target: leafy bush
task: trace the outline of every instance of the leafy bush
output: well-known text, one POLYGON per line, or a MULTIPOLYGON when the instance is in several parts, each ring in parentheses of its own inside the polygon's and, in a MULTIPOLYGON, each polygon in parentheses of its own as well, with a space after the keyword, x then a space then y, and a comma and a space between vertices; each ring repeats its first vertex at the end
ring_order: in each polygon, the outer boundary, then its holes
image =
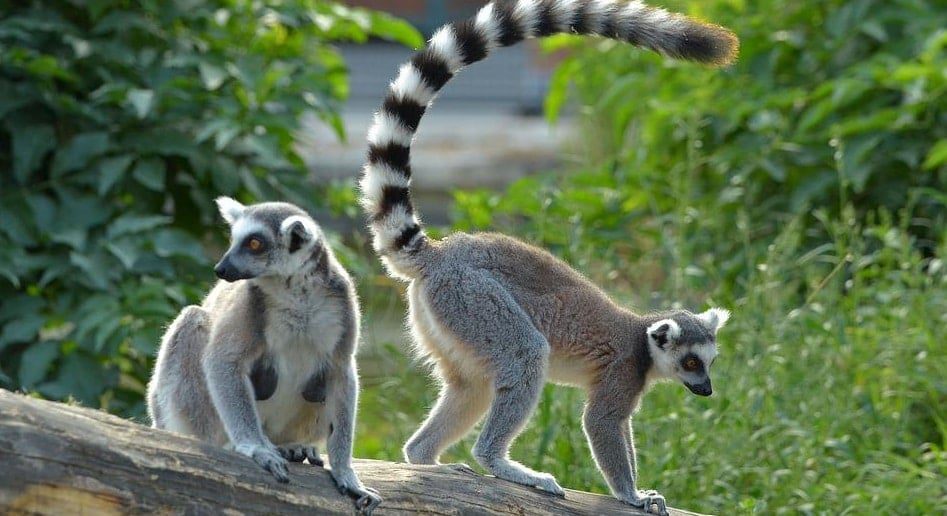
POLYGON ((34 390, 49 398, 70 398, 125 414, 140 413, 143 388, 160 332, 181 306, 197 299, 211 275, 202 242, 221 235, 212 199, 219 195, 238 195, 246 200, 286 198, 312 208, 316 187, 306 184, 303 167, 293 148, 298 115, 311 110, 342 134, 336 108, 347 93, 345 65, 329 42, 384 37, 415 46, 421 43, 415 29, 385 15, 320 1, 180 0, 160 1, 0 1, 0 170, 0 285, 0 386, 34 390))

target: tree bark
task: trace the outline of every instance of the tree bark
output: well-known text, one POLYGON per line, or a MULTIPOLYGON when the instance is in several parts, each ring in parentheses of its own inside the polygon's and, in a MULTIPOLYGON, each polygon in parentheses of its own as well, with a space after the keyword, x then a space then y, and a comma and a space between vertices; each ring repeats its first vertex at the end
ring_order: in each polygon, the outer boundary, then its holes
MULTIPOLYGON (((136 513, 209 514, 353 514, 353 501, 337 492, 327 470, 302 464, 290 464, 291 483, 281 485, 248 458, 201 441, 153 429, 95 410, 40 400, 0 390, 0 514, 123 514, 136 513)), ((355 467, 364 483, 378 490, 385 499, 375 514, 583 514, 640 513, 610 497, 568 490, 565 500, 491 477, 456 471, 446 466, 419 466, 371 460, 355 460, 355 467)), ((671 509, 673 515, 695 514, 671 509)))

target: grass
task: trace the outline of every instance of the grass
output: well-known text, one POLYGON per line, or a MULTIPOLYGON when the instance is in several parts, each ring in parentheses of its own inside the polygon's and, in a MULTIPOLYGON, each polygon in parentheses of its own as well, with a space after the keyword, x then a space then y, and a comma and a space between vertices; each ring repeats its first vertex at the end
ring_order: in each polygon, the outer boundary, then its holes
MULTIPOLYGON (((717 393, 712 398, 698 398, 677 384, 660 384, 646 397, 633 419, 639 457, 640 487, 659 489, 673 506, 709 513, 814 514, 942 514, 947 512, 947 349, 943 331, 947 322, 947 276, 942 262, 920 256, 904 225, 883 214, 872 221, 824 222, 833 242, 807 250, 799 225, 789 223, 758 260, 756 267, 741 278, 740 296, 721 284, 707 295, 729 300, 735 315, 719 335, 721 354, 712 372, 717 393)), ((392 285, 378 284, 362 288, 370 318, 361 359, 363 386, 355 454, 362 457, 401 460, 400 447, 419 424, 437 391, 424 369, 412 359, 399 331, 403 310, 392 285)), ((528 428, 515 443, 511 456, 534 468, 554 474, 563 486, 607 494, 607 489, 592 460, 579 422, 584 393, 571 388, 548 386, 528 428)), ((442 461, 475 463, 470 455, 474 434, 450 449, 442 461)), ((618 299, 673 298, 669 289, 658 293, 612 292, 618 299)))

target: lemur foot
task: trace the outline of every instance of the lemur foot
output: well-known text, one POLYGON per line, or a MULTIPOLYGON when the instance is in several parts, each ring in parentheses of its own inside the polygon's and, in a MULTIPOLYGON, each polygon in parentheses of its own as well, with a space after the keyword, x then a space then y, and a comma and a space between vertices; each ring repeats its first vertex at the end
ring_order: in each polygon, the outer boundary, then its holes
POLYGON ((478 475, 478 473, 466 463, 448 463, 446 464, 442 464, 440 465, 460 473, 478 475))
POLYGON ((490 464, 487 467, 496 477, 516 483, 536 488, 564 499, 566 493, 551 474, 537 472, 515 462, 507 460, 508 461, 497 461, 490 464))
POLYGON ((293 462, 302 462, 308 459, 309 464, 314 466, 323 467, 324 463, 316 447, 301 445, 288 445, 277 447, 278 451, 281 456, 288 461, 293 462))
POLYGON ((254 445, 236 445, 234 450, 250 458, 255 462, 273 475, 280 483, 288 483, 289 479, 287 463, 280 453, 274 446, 254 445))
POLYGON ((565 498, 565 493, 563 488, 558 484, 556 480, 551 474, 543 473, 539 473, 535 487, 561 498, 565 498))
POLYGON ((340 493, 351 498, 355 501, 356 510, 363 515, 370 516, 374 510, 383 500, 378 491, 372 488, 361 485, 357 480, 353 480, 352 476, 346 475, 337 477, 335 473, 330 470, 333 478, 340 493))
POLYGON ((638 491, 632 496, 624 496, 620 497, 621 501, 640 509, 645 512, 655 514, 659 516, 668 516, 668 514, 665 497, 654 490, 646 490, 642 491, 638 491), (651 508, 656 507, 656 511, 651 508))

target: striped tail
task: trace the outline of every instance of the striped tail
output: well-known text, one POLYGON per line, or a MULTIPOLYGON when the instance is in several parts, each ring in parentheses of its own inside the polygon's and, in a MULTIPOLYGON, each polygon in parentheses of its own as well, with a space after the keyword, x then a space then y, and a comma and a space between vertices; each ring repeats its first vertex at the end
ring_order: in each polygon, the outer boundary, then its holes
POLYGON ((368 133, 369 151, 361 182, 361 203, 368 215, 375 250, 390 261, 409 264, 411 253, 423 246, 427 239, 412 204, 409 190, 411 174, 410 157, 411 142, 426 109, 441 88, 465 66, 484 59, 494 48, 513 45, 525 39, 560 33, 590 34, 620 40, 658 52, 669 57, 719 66, 731 63, 737 55, 738 39, 727 29, 647 6, 640 1, 608 0, 497 0, 487 4, 472 18, 443 26, 433 36, 427 46, 401 67, 368 133))

